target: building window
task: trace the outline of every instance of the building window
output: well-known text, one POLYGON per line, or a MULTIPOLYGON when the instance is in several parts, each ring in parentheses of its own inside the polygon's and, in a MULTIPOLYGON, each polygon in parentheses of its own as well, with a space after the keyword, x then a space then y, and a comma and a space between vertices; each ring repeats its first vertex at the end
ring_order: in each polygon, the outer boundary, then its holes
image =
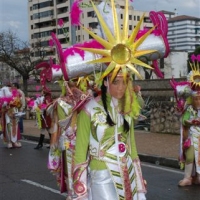
POLYGON ((39 4, 34 4, 32 9, 34 10, 48 7, 53 6, 53 2, 51 1, 45 1, 47 2, 37 3, 39 4))
POLYGON ((93 23, 89 23, 89 27, 93 29, 94 29, 98 26, 98 22, 91 22, 93 23))
POLYGON ((123 14, 119 15, 121 16, 121 19, 123 19, 123 14))
POLYGON ((147 23, 151 23, 151 21, 149 17, 144 17, 144 22, 147 23))
POLYGON ((129 15, 129 20, 132 20, 132 15, 129 15))
POLYGON ((95 17, 95 12, 93 11, 91 11, 87 13, 87 17, 95 17))
POLYGON ((129 25, 129 30, 132 30, 132 25, 129 25))
POLYGON ((137 16, 137 21, 140 21, 140 16, 137 16))
POLYGON ((58 14, 61 14, 69 12, 68 11, 68 7, 62 7, 64 8, 60 8, 57 10, 58 14))
POLYGON ((65 3, 67 1, 65 0, 57 0, 57 4, 65 3))
MULTIPOLYGON (((63 33, 63 28, 59 29, 58 30, 58 35, 64 34, 63 33)), ((65 27, 64 30, 67 34, 69 31, 69 27, 65 27)))
POLYGON ((48 10, 50 11, 40 12, 42 13, 37 13, 33 14, 33 19, 37 19, 46 17, 53 16, 54 15, 53 10, 48 10))

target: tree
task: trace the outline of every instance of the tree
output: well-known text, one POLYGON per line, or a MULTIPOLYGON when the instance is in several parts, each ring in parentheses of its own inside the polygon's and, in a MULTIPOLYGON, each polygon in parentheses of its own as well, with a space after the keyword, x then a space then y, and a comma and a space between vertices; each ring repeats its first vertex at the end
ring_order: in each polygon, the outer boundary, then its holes
POLYGON ((30 47, 30 45, 25 41, 20 40, 18 36, 13 32, 9 30, 10 31, 0 32, 0 62, 6 63, 8 65, 12 68, 16 70, 22 77, 23 81, 23 87, 25 95, 27 94, 28 79, 30 78, 30 75, 34 75, 35 70, 35 66, 39 63, 44 60, 45 54, 46 53, 40 53, 45 51, 42 51, 41 43, 37 41, 36 45, 33 46, 35 47, 30 47), (36 52, 40 52, 38 56, 36 57, 32 57, 35 53, 36 52))

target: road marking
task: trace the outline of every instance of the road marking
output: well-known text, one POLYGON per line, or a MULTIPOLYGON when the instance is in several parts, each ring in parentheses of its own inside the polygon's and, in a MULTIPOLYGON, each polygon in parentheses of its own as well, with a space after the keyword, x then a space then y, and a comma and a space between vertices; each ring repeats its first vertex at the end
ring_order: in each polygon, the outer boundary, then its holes
POLYGON ((43 189, 47 190, 60 195, 63 196, 65 196, 66 198, 67 194, 65 193, 60 193, 60 191, 58 190, 53 189, 44 185, 42 185, 36 182, 30 181, 32 180, 23 179, 20 181, 24 182, 29 183, 27 184, 33 185, 37 187, 39 187, 43 189))
POLYGON ((35 141, 21 139, 20 141, 24 142, 25 143, 33 144, 37 144, 37 142, 33 142, 35 141))
POLYGON ((142 163, 142 167, 143 166, 147 167, 161 170, 170 172, 180 174, 184 174, 184 172, 182 171, 175 170, 168 168, 167 168, 163 166, 157 166, 145 163, 142 163))
MULTIPOLYGON (((20 140, 21 142, 31 144, 37 144, 39 142, 29 140, 25 140, 24 139, 20 140)), ((49 146, 49 144, 45 143, 42 145, 45 147, 49 146)))

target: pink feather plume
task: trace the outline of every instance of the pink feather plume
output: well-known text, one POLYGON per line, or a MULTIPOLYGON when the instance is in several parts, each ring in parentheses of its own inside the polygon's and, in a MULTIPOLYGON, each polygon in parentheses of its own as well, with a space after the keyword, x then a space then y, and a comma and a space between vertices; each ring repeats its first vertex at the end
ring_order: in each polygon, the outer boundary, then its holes
POLYGON ((80 16, 83 11, 80 9, 79 4, 83 1, 81 0, 76 0, 73 4, 71 8, 70 16, 71 18, 71 24, 74 25, 80 25, 80 16))

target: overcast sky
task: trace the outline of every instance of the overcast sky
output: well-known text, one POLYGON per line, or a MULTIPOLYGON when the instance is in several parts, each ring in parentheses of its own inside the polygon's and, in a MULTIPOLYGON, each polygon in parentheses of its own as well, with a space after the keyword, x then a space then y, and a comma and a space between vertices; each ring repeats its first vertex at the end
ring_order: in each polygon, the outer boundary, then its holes
MULTIPOLYGON (((27 41, 28 39, 28 16, 27 5, 28 0, 0 0, 0 32, 5 30, 12 29, 22 40, 27 41)), ((152 11, 152 10, 156 11, 165 10, 174 12, 175 8, 178 15, 188 15, 198 17, 200 18, 200 0, 133 0, 133 5, 135 9, 135 10, 146 11, 152 11)))

